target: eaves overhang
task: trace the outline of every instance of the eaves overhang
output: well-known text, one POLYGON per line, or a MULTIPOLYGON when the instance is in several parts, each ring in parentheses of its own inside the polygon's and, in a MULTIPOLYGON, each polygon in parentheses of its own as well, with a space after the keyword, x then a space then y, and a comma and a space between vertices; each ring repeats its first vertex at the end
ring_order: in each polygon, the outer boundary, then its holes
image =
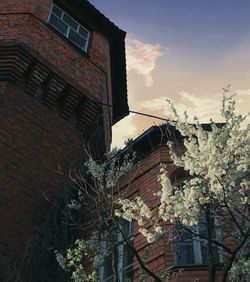
MULTIPOLYGON (((183 144, 183 140, 184 138, 178 130, 177 130, 174 122, 170 122, 157 126, 153 126, 151 127, 134 140, 129 143, 119 154, 124 155, 130 152, 135 152, 139 159, 142 159, 156 149, 163 146, 167 146, 167 142, 170 141, 176 144, 183 144)), ((203 130, 208 131, 212 130, 211 123, 204 123, 200 125, 202 126, 203 130)), ((226 123, 216 123, 217 128, 222 128, 226 123)))
MULTIPOLYGON (((92 22, 98 27, 98 31, 105 35, 109 39, 110 43, 111 70, 112 99, 113 117, 113 124, 114 124, 129 114, 129 110, 127 96, 127 82, 126 67, 125 44, 125 40, 126 32, 120 29, 103 14, 97 9, 87 0, 71 0, 69 4, 73 6, 76 5, 75 9, 83 11, 88 18, 92 22)), ((56 1, 61 2, 69 2, 66 0, 56 1)))

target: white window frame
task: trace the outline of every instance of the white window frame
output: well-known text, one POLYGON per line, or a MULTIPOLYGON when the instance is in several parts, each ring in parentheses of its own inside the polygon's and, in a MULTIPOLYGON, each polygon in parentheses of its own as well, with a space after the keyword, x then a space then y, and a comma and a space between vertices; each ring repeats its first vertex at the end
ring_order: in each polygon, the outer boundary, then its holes
POLYGON ((57 5, 53 3, 49 14, 48 20, 48 24, 52 26, 54 28, 61 34, 69 40, 75 45, 85 52, 87 52, 88 48, 89 41, 90 37, 90 31, 73 18, 67 13, 64 11, 57 5), (61 21, 67 26, 67 29, 66 34, 65 34, 58 29, 57 26, 53 25, 50 21, 52 15, 54 16, 61 21), (74 32, 85 41, 85 43, 84 47, 81 46, 76 42, 69 37, 69 34, 71 30, 74 32), (76 30, 75 28, 74 30, 68 23, 63 20, 64 15, 70 18, 77 26, 76 30), (53 12, 53 8, 60 10, 61 14, 61 16, 59 16, 53 12), (80 28, 81 28, 86 32, 87 36, 85 37, 81 34, 79 32, 80 28))
MULTIPOLYGON (((192 238, 188 239, 186 240, 188 241, 179 242, 176 244, 185 244, 185 242, 191 243, 192 240, 192 244, 194 259, 194 263, 192 264, 206 264, 203 260, 202 253, 202 245, 206 240, 198 236, 192 236, 192 238)), ((219 246, 215 246, 218 252, 218 255, 219 263, 223 263, 223 257, 222 250, 219 246)), ((184 179, 178 180, 175 186, 182 191, 183 191, 183 183, 186 179, 185 177, 184 179)), ((189 227, 195 234, 199 234, 199 227, 202 223, 196 225, 191 227, 189 227)), ((213 216, 214 221, 214 225, 218 227, 219 225, 219 220, 218 216, 213 216)), ((220 241, 223 238, 219 238, 219 232, 216 232, 215 237, 216 240, 220 241)), ((178 265, 177 262, 177 256, 176 251, 174 255, 174 256, 176 264, 178 265)))
MULTIPOLYGON (((119 231, 118 238, 119 245, 118 250, 118 270, 119 280, 122 282, 126 281, 125 280, 124 274, 129 268, 133 267, 133 263, 128 265, 124 265, 124 255, 125 243, 122 235, 119 231)), ((134 240, 134 236, 133 223, 132 221, 126 221, 125 224, 128 224, 128 229, 127 236, 131 242, 134 240)))
MULTIPOLYGON (((181 247, 182 243, 183 245, 188 242, 190 243, 191 242, 193 250, 194 260, 193 264, 207 264, 205 263, 207 262, 203 261, 202 252, 202 245, 206 240, 197 235, 198 236, 193 236, 189 239, 175 243, 178 245, 179 243, 179 248, 181 253, 181 247)), ((218 246, 214 245, 214 246, 217 250, 218 254, 219 263, 223 263, 223 257, 221 248, 218 246)), ((201 224, 201 223, 196 225, 188 228, 196 234, 199 234, 199 227, 201 224)), ((214 216, 214 222, 215 226, 219 226, 219 220, 217 216, 214 216)), ((175 261, 177 265, 186 265, 177 263, 178 259, 178 256, 176 252, 175 251, 174 257, 175 255, 175 261)), ((215 237, 216 240, 220 240, 218 232, 216 232, 215 237)))
MULTIPOLYGON (((133 263, 128 265, 124 266, 124 255, 125 243, 122 235, 120 231, 117 235, 118 245, 117 252, 118 250, 118 256, 117 269, 119 280, 119 281, 124 282, 125 282, 125 279, 124 274, 126 270, 132 267, 133 267, 133 263)), ((114 275, 104 278, 105 270, 105 265, 103 264, 99 269, 99 274, 100 282, 112 282, 113 276, 114 275)), ((132 222, 127 221, 126 223, 130 224, 129 225, 128 231, 127 235, 131 242, 133 241, 134 237, 133 226, 133 222, 131 221, 132 222)), ((107 242, 102 240, 101 244, 101 248, 104 253, 107 248, 107 242)))
MULTIPOLYGON (((113 280, 113 274, 108 277, 104 278, 105 272, 105 266, 103 263, 99 268, 99 273, 100 281, 103 282, 112 282, 113 280)), ((108 249, 107 242, 108 241, 101 241, 101 251, 104 252, 108 249)))
MULTIPOLYGON (((202 245, 205 240, 201 238, 198 236, 194 236, 192 239, 193 248, 194 256, 194 263, 197 264, 204 264, 205 262, 203 261, 202 252, 202 245)), ((192 228, 195 233, 198 234, 199 234, 199 224, 192 228)))

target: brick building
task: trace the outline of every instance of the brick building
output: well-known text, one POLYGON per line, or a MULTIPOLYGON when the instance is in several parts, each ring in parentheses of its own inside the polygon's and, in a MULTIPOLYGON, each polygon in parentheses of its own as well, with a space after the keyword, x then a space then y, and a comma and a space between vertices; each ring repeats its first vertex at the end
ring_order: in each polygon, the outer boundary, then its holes
MULTIPOLYGON (((53 270, 54 259, 47 259, 54 250, 53 239, 50 244, 40 245, 40 249, 46 250, 48 254, 43 257, 33 255, 32 265, 37 268, 32 272, 27 265, 27 258, 34 248, 32 243, 43 236, 46 226, 44 216, 49 209, 55 206, 54 200, 63 187, 63 176, 58 173, 58 166, 67 171, 78 164, 82 156, 82 143, 88 146, 94 156, 99 158, 109 149, 111 141, 111 126, 128 114, 126 81, 124 32, 117 27, 86 0, 12 0, 8 1, 0 0, 0 121, 1 125, 0 140, 1 162, 0 233, 0 281, 63 281, 63 277, 53 270), (112 109, 102 104, 113 104, 112 109)), ((57 217, 53 221, 61 221, 57 217)), ((51 226, 51 220, 46 224, 51 226)))
MULTIPOLYGON (((182 150, 182 138, 180 134, 173 126, 167 124, 162 126, 153 126, 132 142, 124 149, 124 153, 131 151, 135 151, 140 162, 139 166, 129 175, 122 179, 119 188, 127 198, 133 198, 139 196, 152 208, 156 207, 159 203, 159 198, 154 196, 154 193, 158 192, 160 188, 158 177, 160 173, 160 165, 165 164, 170 177, 173 182, 179 182, 187 177, 184 171, 174 166, 166 142, 170 140, 175 142, 176 146, 182 150)), ((159 275, 166 272, 168 268, 170 272, 175 273, 182 269, 181 273, 178 277, 171 276, 171 282, 191 282, 198 278, 202 282, 208 281, 208 269, 206 259, 206 255, 203 251, 203 246, 201 241, 195 237, 190 240, 184 240, 176 244, 175 249, 171 236, 172 232, 166 235, 164 239, 154 244, 147 250, 149 244, 143 235, 138 232, 138 227, 137 223, 126 223, 129 225, 133 224, 133 227, 125 228, 125 230, 133 230, 129 234, 134 246, 146 263, 147 267, 153 272, 159 275), (178 246, 178 253, 176 250, 178 246)), ((123 282, 126 278, 130 281, 156 281, 143 272, 139 264, 132 251, 118 246, 118 252, 120 248, 120 253, 118 257, 118 274, 123 282)), ((111 269, 108 265, 108 259, 101 268, 101 281, 106 282, 112 281, 112 273, 111 269)), ((221 265, 223 259, 220 254, 216 268, 216 281, 221 281, 219 280, 221 265)), ((168 230, 172 230, 172 226, 169 222, 168 230)))

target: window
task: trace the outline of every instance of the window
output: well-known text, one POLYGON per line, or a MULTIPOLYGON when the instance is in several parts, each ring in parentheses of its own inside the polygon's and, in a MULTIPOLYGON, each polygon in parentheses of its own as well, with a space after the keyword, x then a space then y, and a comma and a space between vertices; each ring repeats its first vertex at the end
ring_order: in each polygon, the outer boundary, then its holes
MULTIPOLYGON (((120 282, 133 282, 133 265, 134 255, 132 251, 126 244, 123 239, 122 234, 119 232, 117 235, 117 244, 115 248, 115 256, 117 259, 115 267, 116 267, 120 282)), ((102 245, 103 253, 110 252, 104 259, 104 263, 100 268, 100 282, 113 282, 113 257, 114 253, 109 248, 109 243, 105 240, 102 245)), ((133 222, 123 221, 123 229, 132 243, 133 240, 133 222)))
POLYGON ((48 20, 48 23, 52 26, 59 32, 84 51, 87 52, 87 49, 89 40, 90 32, 60 8, 57 5, 53 4, 52 7, 48 20))
MULTIPOLYGON (((199 223, 196 225, 187 227, 191 232, 186 229, 178 222, 175 226, 175 240, 174 245, 175 261, 177 265, 203 264, 207 264, 207 242, 206 238, 208 235, 207 226, 203 223, 199 223), (198 236, 193 235, 192 232, 197 235, 198 236)), ((212 222, 214 231, 212 237, 220 242, 219 229, 219 221, 217 216, 212 216, 212 222)), ((222 263, 223 259, 221 250, 215 245, 213 245, 213 255, 216 263, 222 263)), ((177 180, 175 178, 175 185, 178 190, 183 191, 184 189, 185 180, 190 179, 186 175, 185 179, 177 180)), ((202 183, 202 188, 206 193, 207 189, 207 185, 202 183)))
MULTIPOLYGON (((194 226, 188 228, 197 235, 196 237, 190 232, 183 228, 177 228, 177 239, 174 247, 175 251, 175 260, 177 265, 198 264, 207 264, 207 248, 206 239, 199 237, 198 235, 205 237, 207 237, 207 228, 205 224, 201 223, 194 226)), ((217 246, 213 246, 213 252, 214 258, 216 263, 220 263, 223 261, 221 251, 217 246)), ((214 224, 218 225, 216 217, 214 220, 214 224)), ((214 238, 217 239, 217 234, 214 234, 214 238)))
MULTIPOLYGON (((121 243, 119 247, 120 248, 119 253, 119 262, 118 266, 120 278, 120 281, 124 281, 128 282, 133 281, 133 266, 134 254, 131 249, 127 246, 125 242, 124 242, 121 233, 120 235, 119 233, 118 238, 121 243)), ((134 232, 133 229, 133 224, 132 222, 124 221, 123 225, 123 229, 124 231, 127 235, 131 242, 133 241, 134 232)))

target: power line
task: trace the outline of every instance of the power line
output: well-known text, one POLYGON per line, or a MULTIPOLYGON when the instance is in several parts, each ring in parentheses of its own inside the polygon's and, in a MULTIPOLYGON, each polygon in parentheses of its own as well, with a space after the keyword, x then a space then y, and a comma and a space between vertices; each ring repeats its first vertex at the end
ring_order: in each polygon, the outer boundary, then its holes
MULTIPOLYGON (((172 120, 158 116, 150 114, 137 111, 129 110, 129 113, 131 113, 144 116, 157 119, 167 122, 174 121, 172 120)), ((112 105, 100 102, 94 101, 90 99, 88 99, 92 102, 96 104, 97 104, 105 106, 112 108, 114 107, 112 105)))
POLYGON ((130 111, 129 109, 129 113, 132 113, 140 115, 149 117, 154 118, 168 122, 172 120, 168 119, 157 116, 149 114, 136 111, 131 111, 133 110, 130 111))

